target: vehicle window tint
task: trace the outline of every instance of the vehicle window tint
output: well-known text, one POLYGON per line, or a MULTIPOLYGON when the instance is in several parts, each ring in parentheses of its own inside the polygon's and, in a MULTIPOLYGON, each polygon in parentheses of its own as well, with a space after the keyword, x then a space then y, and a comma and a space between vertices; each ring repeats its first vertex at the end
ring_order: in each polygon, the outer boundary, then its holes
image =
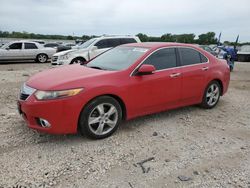
POLYGON ((116 38, 118 39, 107 39, 107 46, 108 48, 115 47, 120 45, 120 39, 116 38))
POLYGON ((10 45, 9 48, 10 49, 22 49, 22 43, 14 43, 10 45))
POLYGON ((182 65, 190 65, 194 64, 201 63, 201 59, 200 54, 199 52, 193 49, 187 48, 179 48, 179 50, 181 58, 182 65))
POLYGON ((107 40, 108 39, 105 39, 98 41, 95 45, 98 49, 107 48, 108 45, 107 40))
POLYGON ((148 57, 144 62, 144 64, 148 64, 153 65, 155 66, 156 70, 160 70, 170 68, 175 67, 177 66, 177 62, 175 50, 174 48, 166 48, 157 51, 148 57))
POLYGON ((121 44, 133 43, 136 43, 136 40, 133 38, 122 38, 121 40, 120 38, 121 44))
POLYGON ((200 53, 201 62, 203 63, 208 62, 208 60, 204 55, 200 53))
POLYGON ((25 43, 25 49, 37 49, 37 46, 33 43, 25 43))
POLYGON ((44 47, 58 47, 59 45, 60 44, 52 43, 47 43, 49 44, 45 44, 44 47))

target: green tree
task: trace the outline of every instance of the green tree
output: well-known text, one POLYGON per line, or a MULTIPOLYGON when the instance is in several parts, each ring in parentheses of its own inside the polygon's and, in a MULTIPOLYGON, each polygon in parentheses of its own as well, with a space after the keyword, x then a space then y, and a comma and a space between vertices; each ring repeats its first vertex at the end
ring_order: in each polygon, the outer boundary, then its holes
POLYGON ((142 42, 146 42, 150 40, 149 39, 147 35, 145 34, 140 33, 136 35, 138 38, 139 36, 139 38, 142 42))
POLYGON ((213 32, 207 32, 209 33, 199 35, 198 38, 199 36, 198 43, 201 44, 215 44, 217 43, 217 39, 215 37, 215 33, 213 32))

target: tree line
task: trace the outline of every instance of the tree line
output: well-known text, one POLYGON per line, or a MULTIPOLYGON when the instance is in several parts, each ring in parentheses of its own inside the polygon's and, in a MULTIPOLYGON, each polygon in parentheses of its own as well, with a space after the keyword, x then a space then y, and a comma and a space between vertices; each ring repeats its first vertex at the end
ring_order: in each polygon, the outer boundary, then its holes
MULTIPOLYGON (((202 44, 200 45, 207 44, 216 44, 219 42, 216 36, 215 32, 209 32, 202 34, 198 35, 198 38, 196 38, 195 34, 176 34, 166 33, 159 37, 151 36, 141 33, 137 34, 137 35, 143 43, 144 42, 174 42, 185 43, 189 43, 202 44)), ((77 40, 75 39, 87 40, 91 38, 96 37, 95 35, 84 35, 80 37, 81 36, 63 35, 54 35, 38 34, 25 32, 25 31, 21 32, 11 31, 13 32, 3 31, 0 30, 0 37, 3 38, 13 38, 34 39, 47 39, 68 40, 77 40)), ((235 42, 225 41, 225 44, 230 45, 235 45, 235 42)), ((250 44, 248 43, 243 43, 240 45, 245 44, 250 44)))

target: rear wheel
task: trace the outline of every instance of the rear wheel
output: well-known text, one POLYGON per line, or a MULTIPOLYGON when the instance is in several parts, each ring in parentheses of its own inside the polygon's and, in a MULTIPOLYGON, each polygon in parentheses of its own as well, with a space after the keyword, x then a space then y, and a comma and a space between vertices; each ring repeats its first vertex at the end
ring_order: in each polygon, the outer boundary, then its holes
POLYGON ((216 106, 219 101, 221 93, 221 87, 219 83, 217 82, 219 81, 214 81, 210 82, 206 89, 204 93, 203 100, 201 104, 201 106, 205 108, 210 109, 216 106))
POLYGON ((38 54, 36 58, 36 61, 40 63, 46 63, 48 59, 48 56, 45 54, 38 54))
POLYGON ((121 121, 122 117, 122 110, 120 105, 114 98, 107 96, 103 96, 97 98, 92 101, 85 107, 81 113, 79 121, 79 129, 82 134, 86 134, 88 137, 98 139, 105 138, 113 134, 117 129, 121 121))

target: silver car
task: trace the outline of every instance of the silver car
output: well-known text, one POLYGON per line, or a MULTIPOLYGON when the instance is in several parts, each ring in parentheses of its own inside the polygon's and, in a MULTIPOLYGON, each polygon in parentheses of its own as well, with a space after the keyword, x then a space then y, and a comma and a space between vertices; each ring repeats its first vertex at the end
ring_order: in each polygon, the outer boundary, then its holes
POLYGON ((40 63, 44 63, 48 61, 47 60, 51 58, 54 53, 56 53, 56 49, 52 48, 46 48, 42 45, 36 42, 26 41, 13 41, 15 42, 11 42, 4 45, 0 48, 0 63, 3 62, 17 62, 24 61, 33 60, 40 63))

